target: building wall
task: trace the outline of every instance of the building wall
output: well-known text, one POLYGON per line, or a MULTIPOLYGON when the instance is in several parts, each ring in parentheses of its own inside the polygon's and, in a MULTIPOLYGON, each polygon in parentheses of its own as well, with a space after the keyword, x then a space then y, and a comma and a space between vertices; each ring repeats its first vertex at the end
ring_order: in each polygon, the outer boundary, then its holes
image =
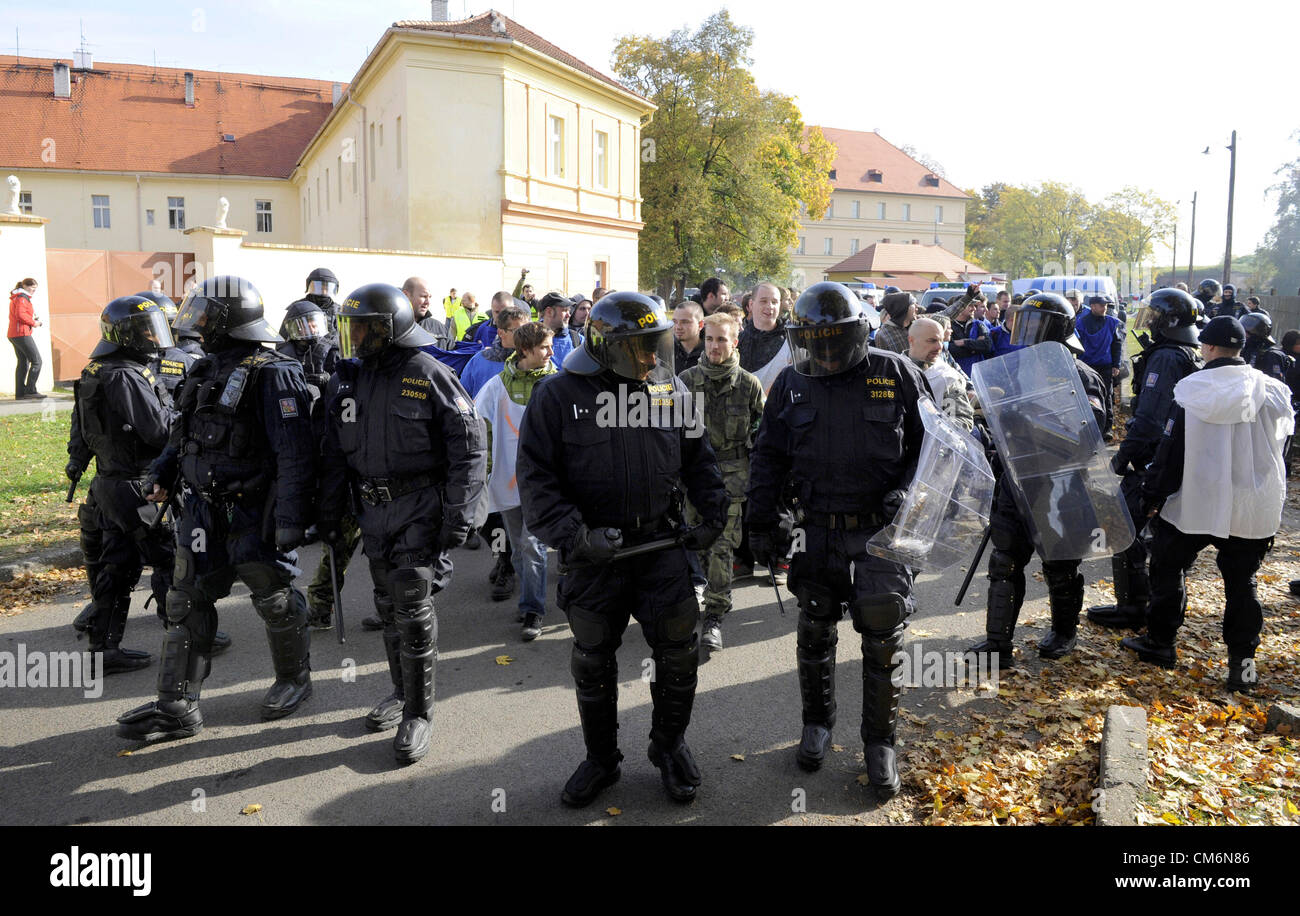
POLYGON ((602 262, 606 268, 606 289, 638 289, 637 233, 592 227, 557 228, 552 222, 522 220, 504 222, 502 226, 503 242, 506 252, 503 288, 512 290, 522 268, 529 269, 528 280, 539 298, 551 289, 569 294, 583 292, 590 295, 597 285, 596 262, 602 262))
POLYGON ((965 218, 965 199, 942 198, 837 190, 832 193, 832 209, 820 220, 801 220, 798 235, 804 239, 804 253, 799 255, 797 246, 791 258, 792 268, 804 275, 805 285, 821 281, 826 270, 854 253, 852 242, 858 240, 857 251, 887 239, 892 242, 909 243, 916 238, 923 244, 934 244, 936 237, 941 246, 959 256, 964 256, 965 218), (935 206, 942 206, 942 222, 935 224, 935 206), (826 237, 832 239, 832 253, 826 256, 824 246, 826 237), (855 201, 860 204, 860 217, 854 219, 852 207, 855 201), (885 220, 878 219, 878 205, 885 204, 885 220), (910 220, 903 220, 904 204, 911 207, 910 220))
POLYGON ((22 184, 22 190, 32 194, 33 215, 49 218, 45 240, 49 247, 97 250, 193 251, 190 241, 181 230, 169 228, 168 197, 184 198, 186 228, 214 222, 218 198, 225 196, 230 204, 228 223, 246 228, 262 242, 288 242, 297 240, 300 229, 298 209, 292 185, 281 179, 241 179, 213 176, 184 177, 140 175, 138 189, 136 175, 98 172, 62 172, 50 170, 22 170, 15 172, 22 184), (95 228, 92 198, 98 194, 109 197, 109 228, 95 228), (271 202, 272 232, 256 232, 256 200, 267 200, 271 202), (153 209, 154 225, 147 224, 146 211, 153 209))

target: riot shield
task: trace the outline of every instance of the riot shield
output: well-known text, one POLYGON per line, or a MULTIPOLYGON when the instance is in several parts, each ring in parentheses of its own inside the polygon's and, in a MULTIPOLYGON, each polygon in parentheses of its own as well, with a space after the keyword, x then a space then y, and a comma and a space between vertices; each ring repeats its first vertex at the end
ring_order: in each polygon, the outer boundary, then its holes
POLYGON ((903 504, 892 522, 869 540, 867 552, 927 572, 941 572, 969 559, 975 550, 989 521, 995 480, 981 444, 936 408, 928 397, 917 400, 926 432, 916 472, 903 504))
POLYGON ((975 364, 973 381, 984 414, 1019 507, 1032 532, 1037 551, 1043 560, 1065 560, 1107 557, 1123 551, 1135 538, 1134 526, 1119 491, 1119 478, 1109 467, 1102 438, 1070 351, 1060 343, 1046 342, 975 364))

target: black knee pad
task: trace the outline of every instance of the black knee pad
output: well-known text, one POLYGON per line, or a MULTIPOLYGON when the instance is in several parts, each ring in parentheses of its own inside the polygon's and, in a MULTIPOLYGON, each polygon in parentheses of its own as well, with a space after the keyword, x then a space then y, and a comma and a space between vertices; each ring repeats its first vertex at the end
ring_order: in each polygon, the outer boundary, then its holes
POLYGON ((864 633, 890 633, 901 626, 907 615, 906 600, 896 592, 866 596, 855 601, 850 607, 856 629, 864 633))
POLYGON ((1049 561, 1043 564, 1044 581, 1050 594, 1059 598, 1070 597, 1076 597, 1082 594, 1084 579, 1082 575, 1077 573, 1078 564, 1072 562, 1058 563, 1049 561))
POLYGON ((290 581, 279 568, 268 562, 238 564, 235 571, 248 587, 253 595, 276 593, 282 592, 289 587, 290 581))
POLYGON ((611 644, 617 647, 617 639, 606 616, 590 609, 576 605, 570 605, 566 612, 568 616, 570 627, 574 635, 576 646, 582 647, 586 651, 612 654, 614 650, 610 648, 611 644))
POLYGON ((571 672, 579 691, 598 688, 608 688, 616 682, 616 662, 614 654, 603 647, 592 649, 585 649, 575 640, 571 654, 571 672))
POLYGON ((167 592, 165 608, 167 621, 171 625, 177 625, 187 620, 195 609, 197 605, 195 597, 187 591, 174 587, 167 592))
POLYGON ((1011 579, 1021 568, 1015 560, 1014 556, 1008 552, 994 548, 990 554, 988 570, 989 579, 1002 580, 1011 579))
POLYGON ((433 570, 428 567, 404 567, 393 569, 389 576, 388 583, 389 596, 397 608, 406 605, 421 605, 432 595, 433 570))
POLYGON ((822 620, 839 621, 843 614, 842 602, 834 590, 815 582, 802 581, 795 592, 800 609, 811 618, 822 620))
POLYGON ((698 620, 699 612, 697 599, 693 596, 675 605, 661 610, 657 613, 654 625, 654 645, 681 645, 689 642, 694 633, 698 620))
MULTIPOLYGON (((293 621, 299 616, 296 597, 302 595, 295 589, 284 588, 252 599, 254 606, 260 617, 270 626, 277 627, 293 621)), ((302 617, 306 616, 305 600, 304 603, 302 617)))

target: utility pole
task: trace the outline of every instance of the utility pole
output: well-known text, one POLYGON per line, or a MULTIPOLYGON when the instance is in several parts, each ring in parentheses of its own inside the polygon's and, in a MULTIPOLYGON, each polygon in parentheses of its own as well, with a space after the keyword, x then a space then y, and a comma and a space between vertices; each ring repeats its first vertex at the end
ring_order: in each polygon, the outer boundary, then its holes
POLYGON ((1175 205, 1175 217, 1173 227, 1173 245, 1171 275, 1171 281, 1176 283, 1177 263, 1177 230, 1178 224, 1177 220, 1178 214, 1177 207, 1181 205, 1181 201, 1177 201, 1175 205))
POLYGON ((1189 261, 1187 275, 1187 284, 1190 290, 1192 287, 1192 275, 1194 264, 1194 252, 1197 198, 1198 192, 1194 192, 1192 204, 1192 213, 1191 236, 1189 248, 1189 261))
POLYGON ((1236 133, 1234 129, 1231 136, 1230 151, 1230 173, 1227 218, 1227 230, 1222 283, 1226 284, 1230 282, 1233 211, 1235 180, 1236 133))

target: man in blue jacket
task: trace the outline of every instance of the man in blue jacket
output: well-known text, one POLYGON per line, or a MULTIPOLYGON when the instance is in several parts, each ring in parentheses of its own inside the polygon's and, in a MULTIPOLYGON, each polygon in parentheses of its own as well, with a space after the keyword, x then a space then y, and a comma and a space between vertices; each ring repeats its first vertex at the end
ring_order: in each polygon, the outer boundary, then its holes
POLYGON ((1105 390, 1106 418, 1102 433, 1107 442, 1112 441, 1113 407, 1113 385, 1120 372, 1124 334, 1124 327, 1117 317, 1107 314, 1108 299, 1102 295, 1090 295, 1085 300, 1088 310, 1081 313, 1075 321, 1075 333, 1084 347, 1083 361, 1100 375, 1105 390))

